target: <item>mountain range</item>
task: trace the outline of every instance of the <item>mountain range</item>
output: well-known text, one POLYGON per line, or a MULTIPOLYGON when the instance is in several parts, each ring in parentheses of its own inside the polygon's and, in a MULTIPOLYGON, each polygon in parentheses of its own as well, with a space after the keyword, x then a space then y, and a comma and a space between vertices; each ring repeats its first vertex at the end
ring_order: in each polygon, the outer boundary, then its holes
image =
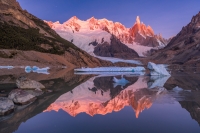
POLYGON ((165 39, 160 35, 155 35, 153 30, 150 26, 146 26, 142 21, 141 23, 139 16, 136 17, 136 21, 131 28, 127 28, 122 24, 118 22, 114 22, 106 19, 97 19, 93 17, 85 21, 81 20, 74 16, 62 24, 58 20, 57 22, 45 21, 50 27, 56 31, 59 35, 67 40, 72 42, 78 47, 82 49, 91 55, 95 56, 114 57, 129 59, 132 59, 139 56, 144 56, 146 52, 153 48, 162 48, 166 46, 169 40, 165 39))
POLYGON ((145 78, 141 77, 138 80, 137 77, 126 77, 131 83, 130 82, 127 86, 126 84, 122 90, 120 86, 115 87, 112 82, 113 77, 102 77, 94 78, 94 77, 89 79, 89 80, 73 89, 71 92, 66 93, 62 95, 53 103, 45 110, 45 112, 55 110, 53 111, 58 111, 61 109, 68 113, 72 116, 74 117, 81 113, 85 113, 91 116, 93 116, 97 114, 105 115, 109 113, 116 112, 120 111, 121 110, 127 106, 131 106, 135 112, 136 118, 138 118, 140 113, 144 110, 149 108, 151 107, 154 100, 158 97, 156 94, 158 92, 146 89, 147 85, 145 81, 145 78), (101 83, 103 82, 104 84, 101 83))

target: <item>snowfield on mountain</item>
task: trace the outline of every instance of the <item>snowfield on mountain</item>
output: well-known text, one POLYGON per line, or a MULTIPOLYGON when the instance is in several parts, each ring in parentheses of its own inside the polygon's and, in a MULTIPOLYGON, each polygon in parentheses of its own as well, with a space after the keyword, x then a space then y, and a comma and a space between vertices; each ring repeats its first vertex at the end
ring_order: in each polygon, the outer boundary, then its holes
MULTIPOLYGON (((125 59, 126 58, 132 56, 134 58, 138 56, 130 55, 131 56, 128 55, 134 51, 128 51, 127 53, 127 49, 130 49, 136 51, 139 56, 145 56, 146 52, 152 49, 156 49, 165 47, 167 45, 168 41, 169 40, 164 39, 161 35, 155 35, 153 30, 150 26, 146 26, 143 22, 140 22, 140 20, 139 16, 137 16, 136 21, 133 26, 134 27, 128 28, 121 24, 122 23, 110 21, 104 18, 105 19, 96 19, 93 17, 85 21, 79 19, 75 16, 62 24, 58 21, 54 23, 50 21, 45 21, 50 27, 56 31, 59 35, 67 40, 72 42, 77 46, 91 55, 95 55, 107 57, 118 57, 109 49, 117 49, 119 54, 122 53, 126 55, 125 59), (120 47, 121 51, 118 50, 118 46, 116 46, 115 41, 111 41, 112 36, 115 36, 117 40, 121 42, 121 45, 127 46, 125 47, 120 47), (105 47, 112 47, 110 48, 106 48, 105 50, 105 47), (111 53, 109 54, 104 54, 106 53, 111 53), (105 53, 103 52, 101 51, 105 51, 105 53)), ((123 58, 124 56, 119 57, 123 58)))

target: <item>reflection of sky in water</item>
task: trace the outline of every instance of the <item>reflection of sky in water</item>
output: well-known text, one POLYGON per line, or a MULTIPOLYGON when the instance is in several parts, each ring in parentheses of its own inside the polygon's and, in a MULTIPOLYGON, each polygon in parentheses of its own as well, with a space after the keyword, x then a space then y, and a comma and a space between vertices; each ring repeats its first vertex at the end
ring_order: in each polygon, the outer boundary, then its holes
POLYGON ((178 102, 173 103, 175 104, 154 104, 149 110, 144 110, 138 119, 136 119, 131 107, 126 107, 119 112, 115 112, 108 114, 104 116, 100 115, 96 115, 92 117, 82 113, 75 117, 73 117, 61 110, 57 113, 53 111, 51 112, 42 113, 36 116, 25 123, 23 123, 17 132, 41 133, 46 132, 51 133, 57 132, 62 133, 66 132, 77 133, 104 133, 102 132, 109 133, 123 133, 121 132, 128 133, 138 132, 147 133, 170 133, 168 132, 175 133, 187 133, 191 132, 192 133, 196 133, 200 131, 198 123, 193 120, 190 116, 188 112, 182 108, 178 102))
POLYGON ((105 77, 100 75, 92 78, 77 86, 72 90, 61 95, 54 102, 50 104, 48 108, 41 113, 21 124, 19 128, 16 132, 39 132, 60 132, 58 133, 67 132, 79 133, 85 132, 90 133, 114 132, 119 133, 123 132, 127 133, 138 132, 153 132, 160 132, 164 133, 175 132, 187 133, 190 132, 195 133, 200 131, 198 115, 199 110, 198 100, 200 96, 199 91, 193 90, 185 90, 174 83, 172 89, 166 89, 165 86, 170 86, 169 83, 165 84, 171 77, 157 77, 139 76, 139 77, 131 75, 117 76, 116 75, 111 77, 107 75, 105 77))

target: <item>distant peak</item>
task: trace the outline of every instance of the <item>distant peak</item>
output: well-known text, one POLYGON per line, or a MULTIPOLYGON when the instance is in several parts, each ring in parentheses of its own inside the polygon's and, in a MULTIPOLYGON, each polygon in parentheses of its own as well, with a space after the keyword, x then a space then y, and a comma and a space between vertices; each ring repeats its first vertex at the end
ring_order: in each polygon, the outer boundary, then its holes
POLYGON ((60 22, 58 21, 56 21, 55 24, 60 24, 60 22))
POLYGON ((138 15, 136 18, 136 23, 139 24, 140 24, 140 17, 138 15))
POLYGON ((69 21, 74 21, 79 19, 75 16, 74 16, 70 18, 69 21))
POLYGON ((93 15, 90 19, 95 19, 93 15))
POLYGON ((94 18, 94 16, 90 18, 86 21, 93 21, 98 19, 94 18))

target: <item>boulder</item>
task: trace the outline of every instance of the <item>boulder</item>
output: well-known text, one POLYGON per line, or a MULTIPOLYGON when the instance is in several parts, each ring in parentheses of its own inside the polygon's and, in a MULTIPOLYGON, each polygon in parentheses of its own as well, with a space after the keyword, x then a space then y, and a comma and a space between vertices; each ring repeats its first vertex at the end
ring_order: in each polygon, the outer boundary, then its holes
POLYGON ((155 63, 149 62, 147 66, 147 67, 150 71, 150 74, 151 76, 156 75, 170 75, 168 71, 166 70, 165 66, 161 64, 157 65, 155 63))
POLYGON ((9 114, 13 112, 14 110, 14 105, 13 101, 5 97, 0 97, 0 116, 9 114))
POLYGON ((40 90, 45 88, 45 86, 38 82, 33 80, 31 80, 25 77, 21 77, 17 79, 16 82, 17 87, 23 89, 33 89, 40 90))
POLYGON ((36 90, 23 90, 30 94, 36 96, 36 97, 41 95, 45 92, 37 90, 36 90))
POLYGON ((8 98, 12 100, 14 103, 24 105, 25 104, 29 104, 29 103, 34 101, 36 98, 36 96, 30 93, 25 90, 20 89, 16 89, 12 91, 9 93, 9 94, 8 98))

